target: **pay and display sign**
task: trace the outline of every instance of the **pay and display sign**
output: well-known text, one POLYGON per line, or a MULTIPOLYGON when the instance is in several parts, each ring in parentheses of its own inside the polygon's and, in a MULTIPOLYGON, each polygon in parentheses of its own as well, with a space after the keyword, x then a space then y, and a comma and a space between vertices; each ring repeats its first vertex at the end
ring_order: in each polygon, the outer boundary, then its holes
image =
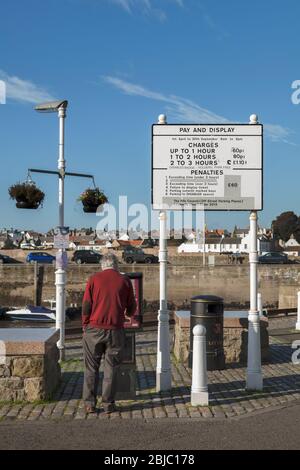
POLYGON ((262 190, 263 172, 263 128, 261 124, 224 124, 196 125, 186 124, 174 125, 152 125, 152 201, 153 209, 164 209, 177 210, 201 205, 204 210, 262 210, 263 206, 262 190))

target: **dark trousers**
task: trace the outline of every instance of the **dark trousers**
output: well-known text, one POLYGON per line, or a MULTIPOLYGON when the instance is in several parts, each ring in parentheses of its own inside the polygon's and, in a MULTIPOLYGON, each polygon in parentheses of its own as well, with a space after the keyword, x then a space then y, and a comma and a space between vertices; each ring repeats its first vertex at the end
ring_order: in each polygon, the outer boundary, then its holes
POLYGON ((118 370, 121 363, 125 342, 125 334, 123 329, 113 330, 107 330, 94 328, 88 326, 83 335, 83 346, 84 364, 85 368, 84 373, 83 398, 84 402, 95 407, 97 400, 97 393, 99 381, 99 369, 102 357, 104 354, 104 375, 102 387, 102 402, 107 403, 113 403, 115 399, 116 389, 116 382, 118 370))

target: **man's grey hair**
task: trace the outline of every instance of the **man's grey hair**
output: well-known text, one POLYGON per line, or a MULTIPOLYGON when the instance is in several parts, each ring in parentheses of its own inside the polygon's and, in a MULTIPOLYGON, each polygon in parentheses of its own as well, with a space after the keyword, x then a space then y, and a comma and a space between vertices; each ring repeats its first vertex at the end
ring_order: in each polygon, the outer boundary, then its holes
POLYGON ((119 271, 119 265, 117 257, 113 253, 110 253, 102 255, 101 260, 101 266, 102 270, 109 269, 114 269, 118 271, 119 271))

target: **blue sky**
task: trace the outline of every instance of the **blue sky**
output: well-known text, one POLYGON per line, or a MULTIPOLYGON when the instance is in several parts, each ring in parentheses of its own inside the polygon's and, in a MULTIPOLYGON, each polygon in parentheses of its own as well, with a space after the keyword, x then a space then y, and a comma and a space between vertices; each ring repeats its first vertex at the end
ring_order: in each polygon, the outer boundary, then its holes
MULTIPOLYGON (((150 177, 151 125, 160 113, 167 113, 169 123, 234 122, 248 122, 250 114, 257 113, 265 128, 264 157, 264 210, 260 215, 260 223, 268 226, 274 217, 284 210, 293 210, 300 215, 298 188, 300 165, 300 107, 291 103, 292 81, 300 79, 299 60, 299 23, 300 5, 297 0, 283 2, 279 0, 242 2, 236 0, 211 2, 194 0, 43 0, 10 0, 1 3, 0 60, 0 78, 7 84, 7 103, 0 106, 0 152, 2 163, 0 177, 1 226, 44 230, 57 224, 57 183, 52 176, 35 175, 34 179, 46 193, 45 206, 37 211, 18 211, 6 192, 10 184, 25 179, 28 167, 56 169, 58 127, 56 115, 41 115, 33 111, 34 103, 54 98, 65 98, 70 100, 66 125, 66 155, 68 170, 93 173, 99 186, 104 189, 112 203, 117 203, 119 195, 127 195, 130 203, 142 202, 150 205, 150 177)), ((66 226, 96 226, 97 216, 84 214, 76 198, 87 185, 87 181, 69 178, 66 182, 66 226)), ((248 225, 248 213, 211 213, 207 215, 208 227, 228 227, 248 225)))

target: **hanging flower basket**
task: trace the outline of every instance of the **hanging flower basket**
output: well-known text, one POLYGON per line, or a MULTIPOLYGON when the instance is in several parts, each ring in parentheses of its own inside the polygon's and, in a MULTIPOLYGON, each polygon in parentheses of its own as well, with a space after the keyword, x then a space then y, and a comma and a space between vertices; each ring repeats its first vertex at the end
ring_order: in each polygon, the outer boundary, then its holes
POLYGON ((94 213, 100 210, 102 205, 108 202, 108 198, 106 196, 99 188, 91 189, 89 188, 82 193, 78 199, 82 202, 83 206, 83 211, 89 213, 94 213))
POLYGON ((16 208, 27 209, 37 209, 42 203, 44 199, 45 195, 33 182, 26 182, 24 183, 18 183, 10 187, 8 191, 11 199, 16 200, 16 208))

